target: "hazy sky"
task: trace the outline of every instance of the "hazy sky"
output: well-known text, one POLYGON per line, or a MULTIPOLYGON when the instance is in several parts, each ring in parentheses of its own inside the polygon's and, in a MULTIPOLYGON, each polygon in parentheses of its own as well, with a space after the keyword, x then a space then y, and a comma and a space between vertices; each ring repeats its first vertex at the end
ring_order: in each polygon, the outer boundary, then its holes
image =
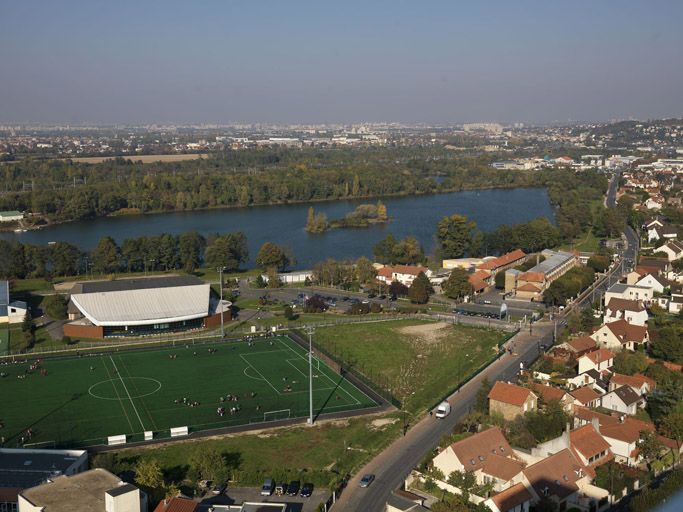
POLYGON ((0 122, 119 123, 162 122, 298 122, 415 121, 435 122, 508 121, 540 122, 683 116, 683 0, 500 1, 328 1, 244 1, 100 0, 66 1, 0 0, 0 122))

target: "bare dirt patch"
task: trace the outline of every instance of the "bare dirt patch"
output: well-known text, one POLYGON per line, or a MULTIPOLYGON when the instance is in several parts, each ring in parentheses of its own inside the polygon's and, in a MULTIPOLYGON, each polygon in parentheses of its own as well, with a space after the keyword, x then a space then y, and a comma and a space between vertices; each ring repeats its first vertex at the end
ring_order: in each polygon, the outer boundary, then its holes
POLYGON ((375 430, 379 430, 389 425, 396 423, 398 420, 398 418, 380 418, 373 420, 370 424, 370 429, 375 430))
POLYGON ((414 337, 418 338, 429 344, 438 342, 448 334, 446 329, 450 325, 444 322, 435 322, 437 323, 432 323, 403 327, 397 330, 399 332, 414 337))

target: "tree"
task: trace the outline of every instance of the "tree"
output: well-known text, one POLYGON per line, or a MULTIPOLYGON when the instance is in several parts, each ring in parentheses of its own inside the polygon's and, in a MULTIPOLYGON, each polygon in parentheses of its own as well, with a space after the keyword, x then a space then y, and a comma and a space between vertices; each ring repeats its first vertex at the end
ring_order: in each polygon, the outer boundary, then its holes
POLYGON ((380 263, 384 264, 388 264, 393 263, 394 249, 397 243, 396 239, 392 234, 388 234, 385 238, 379 241, 373 248, 373 254, 376 260, 380 263))
POLYGON ((474 239, 476 228, 476 223, 470 220, 465 216, 456 214, 444 217, 437 225, 437 237, 439 244, 442 258, 446 259, 451 258, 461 258, 470 251, 474 239))
POLYGON ((394 246, 393 253, 392 263, 409 265, 422 263, 425 259, 424 251, 418 240, 414 237, 408 236, 400 241, 394 246))
POLYGON ((153 503, 160 500, 165 494, 163 474, 161 467, 155 459, 140 459, 135 466, 135 483, 143 490, 149 494, 153 503))
POLYGON ((205 263, 207 267, 212 268, 225 267, 226 271, 233 272, 239 269, 240 265, 248 260, 249 255, 246 236, 241 232, 236 232, 223 235, 216 234, 208 236, 205 257, 205 263))
POLYGON ((413 303, 424 304, 428 302, 430 294, 433 293, 433 289, 427 277, 424 272, 420 272, 413 281, 409 289, 408 296, 413 303))
POLYGON ((206 239, 197 232, 188 232, 180 235, 178 241, 179 259, 181 267, 187 272, 192 272, 201 266, 202 259, 202 255, 206 246, 206 239))
POLYGON ((659 458, 662 452, 663 446, 657 437, 656 433, 644 430, 640 434, 640 439, 636 446, 640 449, 640 454, 647 462, 652 470, 652 463, 659 458))
POLYGON ((683 412, 674 411, 663 417, 660 423, 660 432, 666 437, 675 440, 680 452, 680 447, 683 440, 683 412))
POLYGON ((227 481, 230 475, 230 471, 225 462, 224 458, 218 451, 210 449, 205 449, 198 453, 192 456, 190 460, 190 465, 195 472, 199 475, 201 479, 210 480, 219 485, 227 481))
POLYGON ((627 375, 632 375, 643 372, 648 368, 649 364, 644 353, 640 352, 631 352, 624 350, 624 351, 617 353, 614 358, 613 368, 615 372, 627 375))
POLYGON ((462 499, 466 504, 469 500, 470 491, 476 486, 476 477, 472 471, 456 471, 451 472, 448 476, 447 483, 462 490, 462 499))
POLYGON ((283 285, 277 271, 273 266, 267 270, 266 274, 268 278, 267 282, 268 288, 279 288, 283 285))
POLYGON ((594 254, 588 259, 587 266, 593 269, 595 272, 600 273, 605 272, 609 268, 610 260, 608 256, 594 254))
POLYGON ((479 412, 483 414, 488 414, 489 404, 488 395, 492 388, 491 384, 486 377, 481 383, 476 395, 474 407, 474 410, 479 412))
POLYGON ((389 287, 389 293, 393 296, 399 297, 403 297, 407 296, 409 292, 409 288, 401 282, 397 281, 393 281, 389 287))
POLYGON ((356 262, 355 267, 357 280, 362 284, 374 281, 377 274, 376 270, 369 259, 365 257, 360 257, 356 262))
POLYGON ((296 316, 293 309, 291 305, 287 304, 288 305, 285 305, 283 310, 283 314, 286 319, 290 321, 294 319, 295 319, 296 316))
POLYGON ((116 272, 120 265, 120 250, 112 237, 106 236, 101 239, 96 247, 91 254, 94 270, 100 273, 109 273, 116 272))
POLYGON ((262 246, 257 255, 255 260, 257 265, 264 270, 273 267, 280 271, 284 271, 286 267, 292 263, 291 259, 283 248, 271 242, 265 242, 262 246))
POLYGON ((461 299, 472 294, 473 288, 469 280, 469 274, 463 269, 457 268, 452 270, 447 280, 443 283, 442 288, 445 295, 452 299, 461 299))
POLYGON ((388 214, 386 206, 382 201, 378 201, 377 204, 377 216, 378 220, 382 221, 386 221, 388 218, 388 214))
POLYGON ((653 356, 659 358, 669 361, 683 362, 683 343, 680 342, 683 337, 683 326, 673 324, 663 327, 657 331, 650 348, 653 356))
POLYGON ((46 296, 41 305, 49 317, 55 320, 63 320, 67 318, 67 303, 65 299, 62 295, 57 294, 46 296))

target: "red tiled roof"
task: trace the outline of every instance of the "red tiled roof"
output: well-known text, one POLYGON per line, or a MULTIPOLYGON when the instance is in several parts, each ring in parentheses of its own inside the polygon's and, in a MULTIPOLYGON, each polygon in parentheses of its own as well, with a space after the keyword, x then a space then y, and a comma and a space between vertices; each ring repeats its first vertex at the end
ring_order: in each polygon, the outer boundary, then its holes
POLYGON ((619 386, 626 385, 632 388, 638 389, 642 388, 644 384, 648 384, 650 391, 656 387, 656 382, 652 379, 641 374, 636 374, 632 376, 617 373, 613 373, 613 374, 609 382, 619 385, 619 386))
POLYGON ((518 483, 497 494, 491 498, 500 512, 506 512, 515 508, 523 503, 531 500, 532 496, 531 494, 522 483, 518 483))
POLYGON ((525 257, 527 255, 520 249, 518 249, 491 260, 487 261, 483 263, 478 266, 479 269, 488 270, 493 270, 510 264, 525 257))
POLYGON ((641 343, 646 341, 648 333, 647 327, 634 325, 629 323, 623 319, 622 319, 605 324, 606 326, 622 343, 633 342, 641 343))
POLYGON ((524 470, 524 473, 535 492, 541 498, 546 496, 545 490, 549 496, 556 496, 561 499, 565 498, 578 490, 578 486, 576 482, 582 477, 578 476, 591 471, 581 464, 572 453, 569 449, 564 449, 530 466, 524 470))
POLYGON ((580 357, 585 357, 591 360, 595 364, 613 359, 615 355, 612 351, 604 348, 601 348, 588 352, 580 357))
POLYGON ((556 387, 548 385, 534 384, 531 389, 539 396, 543 398, 546 403, 551 400, 562 401, 568 393, 565 391, 556 387))
POLYGON ((568 341, 567 344, 578 353, 585 352, 597 347, 596 341, 588 336, 583 336, 581 337, 575 338, 568 341))
POLYGON ((162 500, 155 509, 154 512, 195 512, 198 507, 198 503, 189 499, 177 497, 175 497, 168 500, 162 500))
POLYGON ((528 389, 523 387, 501 381, 497 381, 489 393, 487 398, 500 402, 521 406, 525 403, 529 396, 532 392, 528 389))
POLYGON ((592 424, 589 424, 574 430, 570 431, 570 445, 576 450, 586 459, 588 459, 610 449, 609 443, 597 432, 592 424))
POLYGON ((623 310, 636 312, 640 312, 645 310, 644 306, 640 303, 636 301, 614 297, 609 300, 606 307, 612 311, 621 311, 623 310))
POLYGON ((589 386, 584 386, 574 390, 570 392, 571 397, 572 396, 582 404, 587 404, 599 398, 600 396, 594 389, 589 386))
POLYGON ((450 447, 458 459, 465 467, 465 471, 475 471, 479 469, 491 475, 506 481, 518 474, 524 467, 523 463, 513 458, 513 451, 499 427, 492 427, 484 431, 451 444, 450 447))

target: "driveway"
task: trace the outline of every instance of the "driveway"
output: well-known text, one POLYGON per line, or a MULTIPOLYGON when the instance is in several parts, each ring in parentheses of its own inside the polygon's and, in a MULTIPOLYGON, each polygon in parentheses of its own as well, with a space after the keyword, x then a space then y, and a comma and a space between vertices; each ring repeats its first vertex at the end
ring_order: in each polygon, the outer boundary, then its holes
POLYGON ((307 498, 283 496, 276 496, 274 495, 266 497, 260 495, 260 488, 252 487, 230 487, 224 495, 208 497, 201 501, 199 509, 202 512, 207 512, 212 505, 226 505, 241 504, 245 502, 250 502, 287 503, 287 512, 314 512, 319 504, 324 501, 330 496, 330 492, 325 489, 315 489, 311 497, 307 498))

